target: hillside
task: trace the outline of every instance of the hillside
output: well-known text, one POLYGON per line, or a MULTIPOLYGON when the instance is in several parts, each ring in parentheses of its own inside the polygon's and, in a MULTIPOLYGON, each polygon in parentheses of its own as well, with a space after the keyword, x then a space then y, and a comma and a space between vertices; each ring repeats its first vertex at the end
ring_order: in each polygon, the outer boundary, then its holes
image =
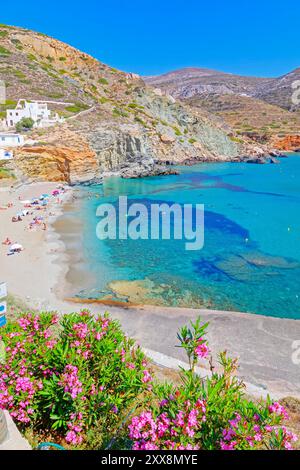
POLYGON ((68 45, 40 33, 2 25, 0 29, 0 78, 5 81, 7 88, 7 103, 0 106, 0 111, 4 117, 6 109, 13 107, 19 98, 54 101, 50 106, 67 119, 56 128, 36 129, 26 136, 36 141, 35 145, 24 147, 17 151, 15 174, 22 178, 66 180, 72 182, 97 180, 106 172, 117 172, 124 176, 136 176, 169 172, 162 164, 173 162, 252 159, 268 154, 269 148, 253 143, 250 139, 238 137, 224 122, 210 115, 201 109, 194 109, 169 96, 163 96, 159 91, 147 86, 139 76, 119 71, 68 45))
POLYGON ((241 76, 203 68, 185 68, 157 76, 145 77, 146 83, 166 91, 175 97, 185 99, 204 94, 212 93, 213 94, 245 94, 249 95, 254 94, 259 87, 266 86, 273 82, 273 79, 241 76))
POLYGON ((240 135, 254 139, 261 143, 270 143, 282 148, 280 143, 282 139, 291 136, 300 135, 300 108, 292 103, 293 82, 300 79, 300 68, 280 78, 270 78, 247 77, 199 68, 186 68, 155 77, 146 77, 145 81, 150 85, 157 87, 169 94, 188 103, 193 107, 207 111, 220 117, 240 135))

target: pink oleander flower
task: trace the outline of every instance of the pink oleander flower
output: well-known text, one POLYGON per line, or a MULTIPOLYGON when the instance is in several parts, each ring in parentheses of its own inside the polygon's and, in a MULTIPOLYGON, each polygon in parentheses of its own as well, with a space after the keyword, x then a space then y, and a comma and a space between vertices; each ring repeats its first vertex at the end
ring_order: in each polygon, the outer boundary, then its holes
POLYGON ((74 332, 75 330, 76 336, 80 339, 85 339, 89 332, 88 325, 85 323, 81 322, 73 325, 74 332))
POLYGON ((144 383, 150 382, 152 380, 152 376, 150 374, 148 370, 143 370, 143 374, 142 381, 144 383))
POLYGON ((288 419, 288 414, 284 407, 285 406, 279 405, 281 404, 277 402, 273 402, 269 407, 269 411, 278 415, 278 416, 282 416, 284 419, 288 419))
MULTIPOLYGON (((74 400, 81 392, 82 394, 83 389, 81 381, 78 378, 78 368, 75 366, 71 365, 67 365, 64 370, 64 372, 60 381, 59 384, 63 386, 66 393, 70 393, 71 396, 74 400)), ((84 398, 83 396, 82 399, 84 398)))
POLYGON ((31 322, 26 318, 24 317, 22 317, 17 320, 19 325, 22 329, 26 331, 28 327, 29 325, 30 327, 31 322))
POLYGON ((221 440, 220 444, 221 448, 221 450, 234 450, 236 445, 237 445, 237 442, 236 441, 226 442, 221 440))
POLYGON ((46 347, 49 349, 53 349, 57 343, 58 342, 54 339, 52 339, 46 342, 46 347))
POLYGON ((203 358, 203 359, 207 357, 209 353, 209 349, 207 345, 203 340, 201 337, 198 341, 198 343, 195 349, 195 353, 198 357, 203 358))

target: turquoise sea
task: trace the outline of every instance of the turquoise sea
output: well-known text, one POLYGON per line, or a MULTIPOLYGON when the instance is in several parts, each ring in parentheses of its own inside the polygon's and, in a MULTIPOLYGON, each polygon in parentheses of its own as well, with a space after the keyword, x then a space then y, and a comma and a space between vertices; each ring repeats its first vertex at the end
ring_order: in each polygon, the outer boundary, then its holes
POLYGON ((201 164, 189 167, 179 167, 180 174, 131 180, 112 177, 105 180, 104 184, 87 189, 79 215, 84 224, 83 237, 83 253, 86 269, 94 275, 95 283, 77 293, 79 297, 109 299, 127 302, 196 307, 200 306, 290 318, 300 318, 300 155, 291 155, 280 160, 280 164, 261 165, 238 163, 201 164), (130 202, 142 202, 148 207, 154 202, 205 204, 205 247, 198 251, 186 251, 184 240, 110 240, 100 241, 96 236, 96 226, 100 219, 95 215, 99 203, 108 202, 117 205, 119 195, 127 195, 130 202))

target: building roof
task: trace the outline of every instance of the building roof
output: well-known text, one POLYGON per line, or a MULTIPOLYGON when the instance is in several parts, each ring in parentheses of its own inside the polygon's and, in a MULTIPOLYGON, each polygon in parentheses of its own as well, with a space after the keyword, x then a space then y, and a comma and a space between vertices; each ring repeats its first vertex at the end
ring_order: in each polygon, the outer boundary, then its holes
POLYGON ((10 133, 4 133, 0 132, 0 137, 14 137, 18 138, 22 136, 20 134, 10 133))

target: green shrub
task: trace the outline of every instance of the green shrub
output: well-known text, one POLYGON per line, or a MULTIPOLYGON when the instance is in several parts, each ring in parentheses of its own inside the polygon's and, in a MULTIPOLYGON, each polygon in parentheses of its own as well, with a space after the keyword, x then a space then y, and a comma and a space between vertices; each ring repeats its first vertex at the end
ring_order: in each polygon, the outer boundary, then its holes
POLYGON ((98 100, 100 104, 103 104, 109 101, 108 98, 104 97, 100 97, 98 100))
POLYGON ((117 116, 124 117, 128 117, 128 113, 127 113, 123 110, 119 108, 116 108, 116 106, 113 110, 113 114, 117 116))
POLYGON ((234 136, 231 136, 229 137, 231 141, 236 143, 243 144, 244 142, 243 140, 239 138, 234 136))
POLYGON ((8 32, 3 30, 0 30, 0 38, 4 38, 8 36, 8 32))
POLYGON ((37 60, 36 56, 30 53, 27 55, 27 56, 30 61, 37 61, 37 60))
POLYGON ((145 127, 147 127, 147 123, 142 119, 138 116, 135 116, 135 121, 139 123, 145 127))
POLYGON ((4 47, 2 46, 0 46, 0 55, 2 55, 7 56, 11 54, 11 52, 4 47))
POLYGON ((42 431, 44 440, 50 434, 72 446, 84 445, 87 433, 95 427, 99 429, 100 421, 104 435, 109 435, 116 426, 122 414, 141 393, 148 393, 151 377, 146 366, 146 360, 140 348, 135 346, 134 341, 127 338, 121 330, 118 322, 110 320, 107 315, 95 317, 86 310, 61 317, 60 321, 54 313, 43 313, 39 315, 31 313, 23 314, 14 321, 10 321, 0 332, 6 346, 6 365, 0 365, 0 408, 7 408, 22 430, 30 428, 37 434, 42 431))
POLYGON ((64 109, 67 111, 73 113, 78 113, 89 108, 89 106, 84 104, 85 103, 78 102, 73 105, 68 106, 64 109))
POLYGON ((173 126, 173 129, 175 133, 175 135, 179 136, 183 135, 182 134, 179 128, 175 126, 173 126))
POLYGON ((32 118, 27 118, 23 117, 16 125, 16 128, 17 132, 27 131, 33 128, 34 122, 32 118))
POLYGON ((109 84, 108 80, 102 77, 98 79, 98 82, 101 84, 105 84, 105 85, 109 84))

